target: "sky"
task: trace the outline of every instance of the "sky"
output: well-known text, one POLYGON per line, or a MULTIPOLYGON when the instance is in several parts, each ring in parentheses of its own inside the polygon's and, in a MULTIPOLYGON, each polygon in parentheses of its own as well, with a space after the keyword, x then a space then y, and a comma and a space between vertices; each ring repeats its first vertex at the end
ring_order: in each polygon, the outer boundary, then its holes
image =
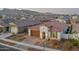
MULTIPOLYGON (((79 8, 11 8, 14 9, 23 9, 35 11, 44 13, 47 12, 57 14, 78 14, 79 16, 79 8)), ((3 8, 0 8, 1 11, 3 8)))
POLYGON ((78 14, 79 16, 79 8, 26 8, 29 10, 41 12, 46 13, 44 12, 48 12, 58 14, 78 14))

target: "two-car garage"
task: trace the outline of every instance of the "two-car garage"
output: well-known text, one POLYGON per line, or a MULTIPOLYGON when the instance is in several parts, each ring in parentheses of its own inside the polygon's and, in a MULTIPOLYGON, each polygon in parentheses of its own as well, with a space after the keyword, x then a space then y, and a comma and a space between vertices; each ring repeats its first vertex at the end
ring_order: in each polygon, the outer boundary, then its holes
POLYGON ((40 37, 40 31, 35 30, 31 30, 31 36, 40 37))
POLYGON ((40 37, 40 26, 39 25, 35 25, 35 26, 28 27, 28 33, 30 36, 39 37, 40 37))

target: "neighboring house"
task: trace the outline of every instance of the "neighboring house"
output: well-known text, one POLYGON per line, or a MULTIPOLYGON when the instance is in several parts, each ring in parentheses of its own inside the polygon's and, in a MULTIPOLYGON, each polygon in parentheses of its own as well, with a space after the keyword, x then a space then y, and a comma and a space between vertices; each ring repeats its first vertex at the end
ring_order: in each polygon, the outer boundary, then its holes
POLYGON ((39 24, 41 22, 37 20, 16 20, 10 21, 7 19, 3 20, 1 20, 0 23, 1 26, 4 26, 2 27, 3 29, 4 31, 2 32, 9 32, 17 34, 18 33, 27 33, 28 31, 28 27, 39 24), (3 28, 3 27, 4 27, 5 28, 3 28))
POLYGON ((77 19, 78 21, 78 16, 76 15, 72 15, 71 19, 66 22, 67 26, 67 29, 65 26, 66 29, 64 33, 61 34, 63 35, 61 35, 63 39, 79 39, 79 23, 76 23, 77 19))
POLYGON ((75 14, 74 15, 73 14, 71 18, 75 20, 79 19, 79 16, 75 14))
POLYGON ((17 34, 19 30, 19 29, 15 23, 9 23, 9 31, 12 33, 17 34))
POLYGON ((57 21, 47 21, 49 22, 42 23, 42 24, 30 27, 29 28, 29 33, 27 33, 31 36, 39 37, 41 39, 52 39, 61 40, 61 34, 63 31, 65 27, 65 23, 61 23, 57 21))
POLYGON ((25 17, 21 17, 21 20, 26 20, 26 18, 25 17))
POLYGON ((58 18, 58 19, 55 20, 62 23, 66 23, 67 22, 63 19, 58 18))

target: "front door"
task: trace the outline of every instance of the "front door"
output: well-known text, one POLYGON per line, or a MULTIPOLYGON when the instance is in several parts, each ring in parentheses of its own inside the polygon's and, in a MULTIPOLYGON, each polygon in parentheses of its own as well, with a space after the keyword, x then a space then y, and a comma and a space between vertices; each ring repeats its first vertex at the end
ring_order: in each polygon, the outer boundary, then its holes
POLYGON ((9 26, 8 28, 7 26, 5 32, 11 32, 9 30, 9 26))
POLYGON ((45 32, 41 33, 43 34, 43 39, 47 38, 45 36, 45 32))

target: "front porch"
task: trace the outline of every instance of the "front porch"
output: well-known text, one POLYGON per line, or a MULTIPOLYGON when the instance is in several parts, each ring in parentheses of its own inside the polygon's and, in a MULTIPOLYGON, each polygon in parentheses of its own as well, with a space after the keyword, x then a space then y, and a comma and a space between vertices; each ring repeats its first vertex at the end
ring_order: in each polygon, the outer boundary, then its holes
POLYGON ((44 31, 40 31, 29 29, 28 30, 28 35, 31 36, 37 37, 41 39, 52 40, 60 40, 61 38, 61 32, 56 32, 44 31))

